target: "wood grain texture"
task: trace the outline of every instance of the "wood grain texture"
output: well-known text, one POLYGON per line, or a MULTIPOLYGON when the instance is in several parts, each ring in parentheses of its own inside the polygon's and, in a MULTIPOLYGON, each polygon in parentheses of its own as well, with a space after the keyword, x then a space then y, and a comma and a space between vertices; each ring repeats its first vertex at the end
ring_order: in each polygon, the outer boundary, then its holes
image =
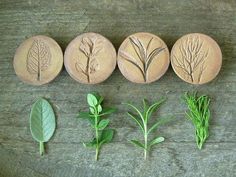
POLYGON ((235 33, 236 25, 236 0, 183 0, 179 1, 173 0, 157 0, 143 1, 139 0, 127 1, 123 0, 119 1, 106 0, 94 1, 81 0, 76 2, 71 0, 66 1, 60 0, 50 1, 8 0, 0 2, 0 109, 0 177, 7 177, 40 177, 89 176, 93 177, 98 176, 108 177, 145 176, 149 177, 164 176, 226 176, 233 177, 236 172, 236 118, 236 37, 235 33), (123 40, 130 34, 141 31, 149 32, 160 36, 170 48, 179 37, 187 33, 196 32, 204 33, 214 38, 220 44, 223 54, 223 62, 222 69, 216 79, 207 85, 195 86, 185 83, 178 78, 171 69, 159 80, 149 85, 136 85, 126 80, 117 69, 108 80, 101 84, 92 86, 80 84, 71 79, 65 70, 50 84, 38 87, 28 85, 21 82, 14 73, 12 63, 14 54, 17 47, 22 41, 31 36, 41 34, 51 36, 65 49, 66 45, 78 34, 91 31, 100 33, 112 41, 117 49, 123 40), (127 110, 120 102, 128 101, 139 105, 143 96, 152 101, 166 95, 168 99, 165 105, 161 107, 158 115, 175 115, 175 120, 160 128, 157 133, 166 138, 165 142, 154 148, 150 156, 150 160, 145 165, 142 160, 142 152, 128 143, 127 139, 141 136, 138 131, 137 127, 123 112, 127 110), (90 91, 98 91, 105 96, 105 105, 115 105, 119 110, 111 119, 111 126, 117 130, 114 141, 101 149, 100 161, 96 162, 93 161, 94 152, 84 148, 81 143, 91 137, 92 133, 87 122, 79 121, 75 118, 78 112, 86 109, 86 94, 90 91), (180 103, 180 95, 189 90, 197 90, 202 93, 209 94, 212 99, 212 115, 210 131, 210 136, 203 151, 198 151, 194 139, 194 129, 190 122, 185 119, 183 114, 186 109, 185 105, 180 103), (48 154, 43 157, 39 157, 37 144, 31 137, 29 127, 29 116, 31 104, 40 96, 44 96, 52 102, 57 116, 57 128, 54 136, 46 146, 48 154))

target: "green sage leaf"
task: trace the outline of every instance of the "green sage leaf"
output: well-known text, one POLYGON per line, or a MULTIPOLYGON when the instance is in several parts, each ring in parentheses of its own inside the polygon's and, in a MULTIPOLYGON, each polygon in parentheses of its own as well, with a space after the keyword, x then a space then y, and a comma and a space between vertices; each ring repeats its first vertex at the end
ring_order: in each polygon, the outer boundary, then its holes
POLYGON ((43 155, 44 151, 43 143, 49 141, 49 140, 52 136, 55 130, 56 125, 54 112, 53 109, 48 101, 42 98, 39 98, 33 105, 31 110, 30 117, 30 128, 32 136, 36 141, 40 143, 40 154, 43 155))

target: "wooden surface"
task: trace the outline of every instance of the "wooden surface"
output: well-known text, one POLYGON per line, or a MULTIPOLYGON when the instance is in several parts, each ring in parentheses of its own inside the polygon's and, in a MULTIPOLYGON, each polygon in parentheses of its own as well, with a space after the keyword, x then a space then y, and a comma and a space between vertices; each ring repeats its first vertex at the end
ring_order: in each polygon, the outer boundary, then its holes
POLYGON ((159 176, 215 176, 234 176, 236 172, 236 107, 236 0, 180 0, 154 0, 146 1, 136 0, 128 1, 108 0, 92 1, 82 0, 77 2, 70 0, 66 1, 56 0, 52 2, 36 0, 17 0, 1 0, 0 5, 0 133, 0 177, 41 177, 52 176, 59 177, 90 176, 107 177, 113 176, 117 177, 140 176, 154 177, 159 176), (154 33, 162 38, 170 48, 179 37, 187 33, 194 32, 204 33, 214 38, 222 48, 223 56, 223 64, 221 72, 213 82, 202 86, 193 86, 180 80, 171 69, 158 81, 149 85, 136 85, 126 80, 117 69, 107 81, 101 84, 93 86, 82 85, 71 79, 64 69, 54 82, 44 86, 32 86, 22 83, 15 75, 12 63, 15 50, 22 41, 31 36, 38 34, 51 36, 65 49, 66 45, 77 35, 89 31, 100 33, 112 41, 117 49, 123 40, 132 33, 142 31, 154 33), (144 162, 141 150, 133 147, 126 140, 140 136, 137 126, 124 113, 127 109, 120 102, 129 101, 135 104, 139 104, 143 97, 153 101, 161 97, 165 95, 168 99, 157 115, 175 115, 175 120, 161 127, 156 133, 167 138, 165 142, 155 147, 150 155, 149 161, 144 162), (111 126, 117 130, 113 143, 103 146, 98 163, 94 161, 94 152, 84 148, 81 143, 91 138, 92 134, 87 121, 80 121, 75 118, 78 112, 86 109, 86 94, 90 91, 98 91, 105 96, 105 105, 114 105, 120 110, 111 117, 111 126), (210 95, 212 102, 211 106, 212 114, 210 125, 210 136, 203 150, 199 151, 196 147, 194 139, 194 130, 192 124, 184 118, 185 105, 180 102, 180 97, 184 92, 194 90, 210 95), (30 108, 35 99, 41 96, 46 97, 52 102, 57 115, 57 127, 55 135, 47 145, 47 155, 40 158, 38 144, 32 139, 29 128, 29 118, 30 108))

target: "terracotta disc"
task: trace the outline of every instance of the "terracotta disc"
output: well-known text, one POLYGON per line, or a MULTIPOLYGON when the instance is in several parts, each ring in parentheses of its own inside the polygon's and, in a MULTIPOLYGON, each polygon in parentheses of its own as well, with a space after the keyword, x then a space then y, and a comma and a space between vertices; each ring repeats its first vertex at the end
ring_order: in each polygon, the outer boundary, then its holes
POLYGON ((63 56, 62 51, 60 47, 55 40, 49 37, 41 35, 37 35, 39 36, 34 36, 24 41, 17 49, 14 58, 13 65, 16 73, 19 78, 23 81, 29 84, 36 85, 40 85, 48 83, 54 79, 60 72, 62 68, 63 64, 63 56))
POLYGON ((180 38, 174 45, 171 52, 171 64, 176 74, 183 80, 189 83, 194 84, 203 84, 209 82, 215 78, 219 72, 222 64, 222 55, 221 50, 217 43, 210 37, 206 35, 197 33, 188 34, 180 38))
POLYGON ((100 83, 107 79, 111 75, 114 70, 116 66, 116 53, 115 49, 110 41, 101 35, 94 33, 85 33, 78 36, 70 42, 66 49, 64 56, 64 64, 67 71, 72 78, 81 83, 90 84, 95 84, 100 83))
POLYGON ((167 70, 170 62, 169 57, 169 52, 168 48, 162 39, 159 38, 159 37, 149 33, 145 33, 136 33, 129 36, 124 40, 120 47, 118 51, 118 65, 120 70, 124 77, 132 82, 137 83, 150 83, 155 81, 159 79, 167 70))

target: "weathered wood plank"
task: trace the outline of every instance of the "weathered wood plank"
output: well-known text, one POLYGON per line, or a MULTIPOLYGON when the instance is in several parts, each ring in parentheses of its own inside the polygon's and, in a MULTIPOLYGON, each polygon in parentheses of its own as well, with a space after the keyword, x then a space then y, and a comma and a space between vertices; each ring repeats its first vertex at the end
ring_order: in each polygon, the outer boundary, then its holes
POLYGON ((180 1, 150 0, 116 1, 108 0, 93 1, 81 0, 76 2, 72 0, 65 1, 61 0, 50 1, 14 0, 0 1, 0 132, 0 176, 6 177, 19 176, 29 177, 62 176, 132 176, 182 176, 234 176, 236 167, 236 134, 235 130, 236 124, 236 62, 236 0, 184 0, 180 1), (170 49, 176 40, 182 35, 192 32, 201 32, 211 36, 220 44, 223 55, 223 65, 219 76, 211 83, 201 86, 193 86, 183 82, 177 77, 171 69, 158 81, 149 85, 141 85, 133 84, 126 80, 117 69, 108 80, 101 84, 93 86, 84 85, 77 83, 71 79, 65 70, 51 83, 40 87, 30 86, 23 83, 16 77, 13 69, 12 62, 15 50, 20 43, 28 37, 38 34, 48 35, 55 39, 61 46, 63 50, 76 35, 89 31, 98 32, 110 39, 117 49, 127 35, 140 31, 146 31, 159 35, 168 45, 170 49), (137 128, 124 113, 127 109, 120 103, 128 101, 139 105, 143 97, 153 101, 163 96, 168 98, 156 116, 162 116, 174 115, 175 117, 173 121, 161 127, 156 133, 166 137, 166 142, 154 148, 150 155, 150 160, 145 163, 142 160, 142 151, 133 147, 126 140, 140 136, 137 128), (105 105, 115 105, 119 111, 111 117, 111 127, 116 128, 116 135, 113 143, 107 145, 102 149, 100 159, 97 163, 93 161, 94 152, 84 148, 81 143, 89 139, 92 134, 86 121, 77 120, 75 117, 80 110, 86 110, 86 94, 90 91, 98 91, 106 97, 105 105), (196 90, 209 95, 212 99, 211 109, 212 113, 210 136, 203 151, 197 150, 194 140, 194 130, 190 122, 184 117, 185 105, 181 103, 180 97, 184 92, 196 90), (35 99, 40 96, 48 98, 53 104, 57 115, 57 130, 51 141, 46 146, 49 153, 43 157, 39 157, 38 150, 38 144, 32 140, 28 124, 30 108, 35 99))

